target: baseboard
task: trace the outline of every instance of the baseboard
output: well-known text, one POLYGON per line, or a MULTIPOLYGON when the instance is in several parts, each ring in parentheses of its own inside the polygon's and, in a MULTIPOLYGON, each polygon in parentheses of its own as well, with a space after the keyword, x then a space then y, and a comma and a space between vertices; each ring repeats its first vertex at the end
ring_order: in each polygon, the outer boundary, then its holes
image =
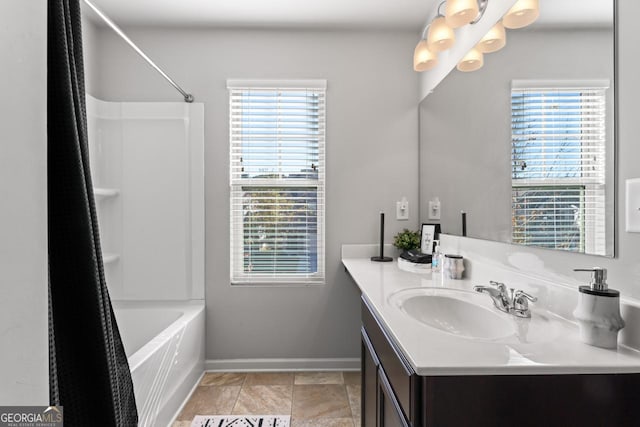
POLYGON ((212 371, 254 372, 258 371, 359 371, 361 365, 360 358, 329 358, 307 359, 297 359, 213 359, 205 360, 205 371, 212 371))

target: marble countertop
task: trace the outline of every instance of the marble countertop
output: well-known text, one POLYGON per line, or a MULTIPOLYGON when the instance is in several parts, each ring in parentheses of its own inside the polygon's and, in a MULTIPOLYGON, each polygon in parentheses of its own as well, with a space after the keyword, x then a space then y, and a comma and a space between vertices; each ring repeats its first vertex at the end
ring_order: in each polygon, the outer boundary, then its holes
POLYGON ((343 253, 342 262, 396 344, 418 375, 497 375, 619 373, 640 373, 640 351, 619 344, 617 350, 603 349, 582 343, 579 339, 579 332, 577 324, 551 312, 539 304, 532 305, 533 319, 537 316, 546 316, 552 320, 553 327, 531 340, 526 331, 505 339, 492 341, 463 338, 423 324, 412 318, 394 304, 392 296, 405 289, 431 287, 450 288, 472 290, 474 283, 468 280, 441 279, 439 275, 410 273, 399 269, 396 260, 389 263, 375 263, 364 257, 351 257, 343 253))

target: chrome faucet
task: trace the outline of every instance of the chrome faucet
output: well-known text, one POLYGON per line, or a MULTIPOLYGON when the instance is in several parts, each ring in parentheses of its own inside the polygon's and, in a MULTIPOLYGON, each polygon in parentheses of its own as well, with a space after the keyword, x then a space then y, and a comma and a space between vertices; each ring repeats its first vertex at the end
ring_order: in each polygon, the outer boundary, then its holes
POLYGON ((495 307, 504 312, 509 313, 510 309, 510 297, 507 288, 505 284, 493 281, 489 281, 491 286, 474 286, 474 290, 478 292, 488 294, 492 299, 494 303, 495 307))
POLYGON ((536 302, 537 298, 521 290, 516 290, 509 288, 503 283, 490 281, 490 286, 474 286, 475 291, 489 295, 492 299, 495 307, 500 310, 518 317, 527 318, 531 318, 531 313, 528 305, 529 301, 536 302))

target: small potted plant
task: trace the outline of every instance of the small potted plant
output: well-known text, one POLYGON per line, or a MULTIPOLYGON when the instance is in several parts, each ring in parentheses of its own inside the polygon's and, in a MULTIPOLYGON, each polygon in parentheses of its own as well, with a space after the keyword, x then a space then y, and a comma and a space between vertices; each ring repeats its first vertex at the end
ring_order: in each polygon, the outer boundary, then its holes
POLYGON ((402 252, 398 258, 398 265, 400 269, 418 273, 424 273, 430 271, 432 258, 430 254, 424 254, 420 251, 421 243, 421 233, 418 231, 412 231, 405 229, 394 237, 394 246, 402 252))
POLYGON ((393 245, 397 248, 402 251, 408 251, 408 250, 420 248, 420 231, 411 231, 407 229, 402 230, 404 231, 398 233, 394 238, 393 245))

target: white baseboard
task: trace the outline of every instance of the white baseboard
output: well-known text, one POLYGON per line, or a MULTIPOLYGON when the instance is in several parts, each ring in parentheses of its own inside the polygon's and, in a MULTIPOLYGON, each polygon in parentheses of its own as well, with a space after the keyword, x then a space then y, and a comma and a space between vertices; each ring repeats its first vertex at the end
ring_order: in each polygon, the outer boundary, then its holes
POLYGON ((229 359, 205 360, 205 371, 222 371, 245 372, 268 371, 354 371, 360 370, 361 364, 360 358, 320 358, 318 359, 229 359))

